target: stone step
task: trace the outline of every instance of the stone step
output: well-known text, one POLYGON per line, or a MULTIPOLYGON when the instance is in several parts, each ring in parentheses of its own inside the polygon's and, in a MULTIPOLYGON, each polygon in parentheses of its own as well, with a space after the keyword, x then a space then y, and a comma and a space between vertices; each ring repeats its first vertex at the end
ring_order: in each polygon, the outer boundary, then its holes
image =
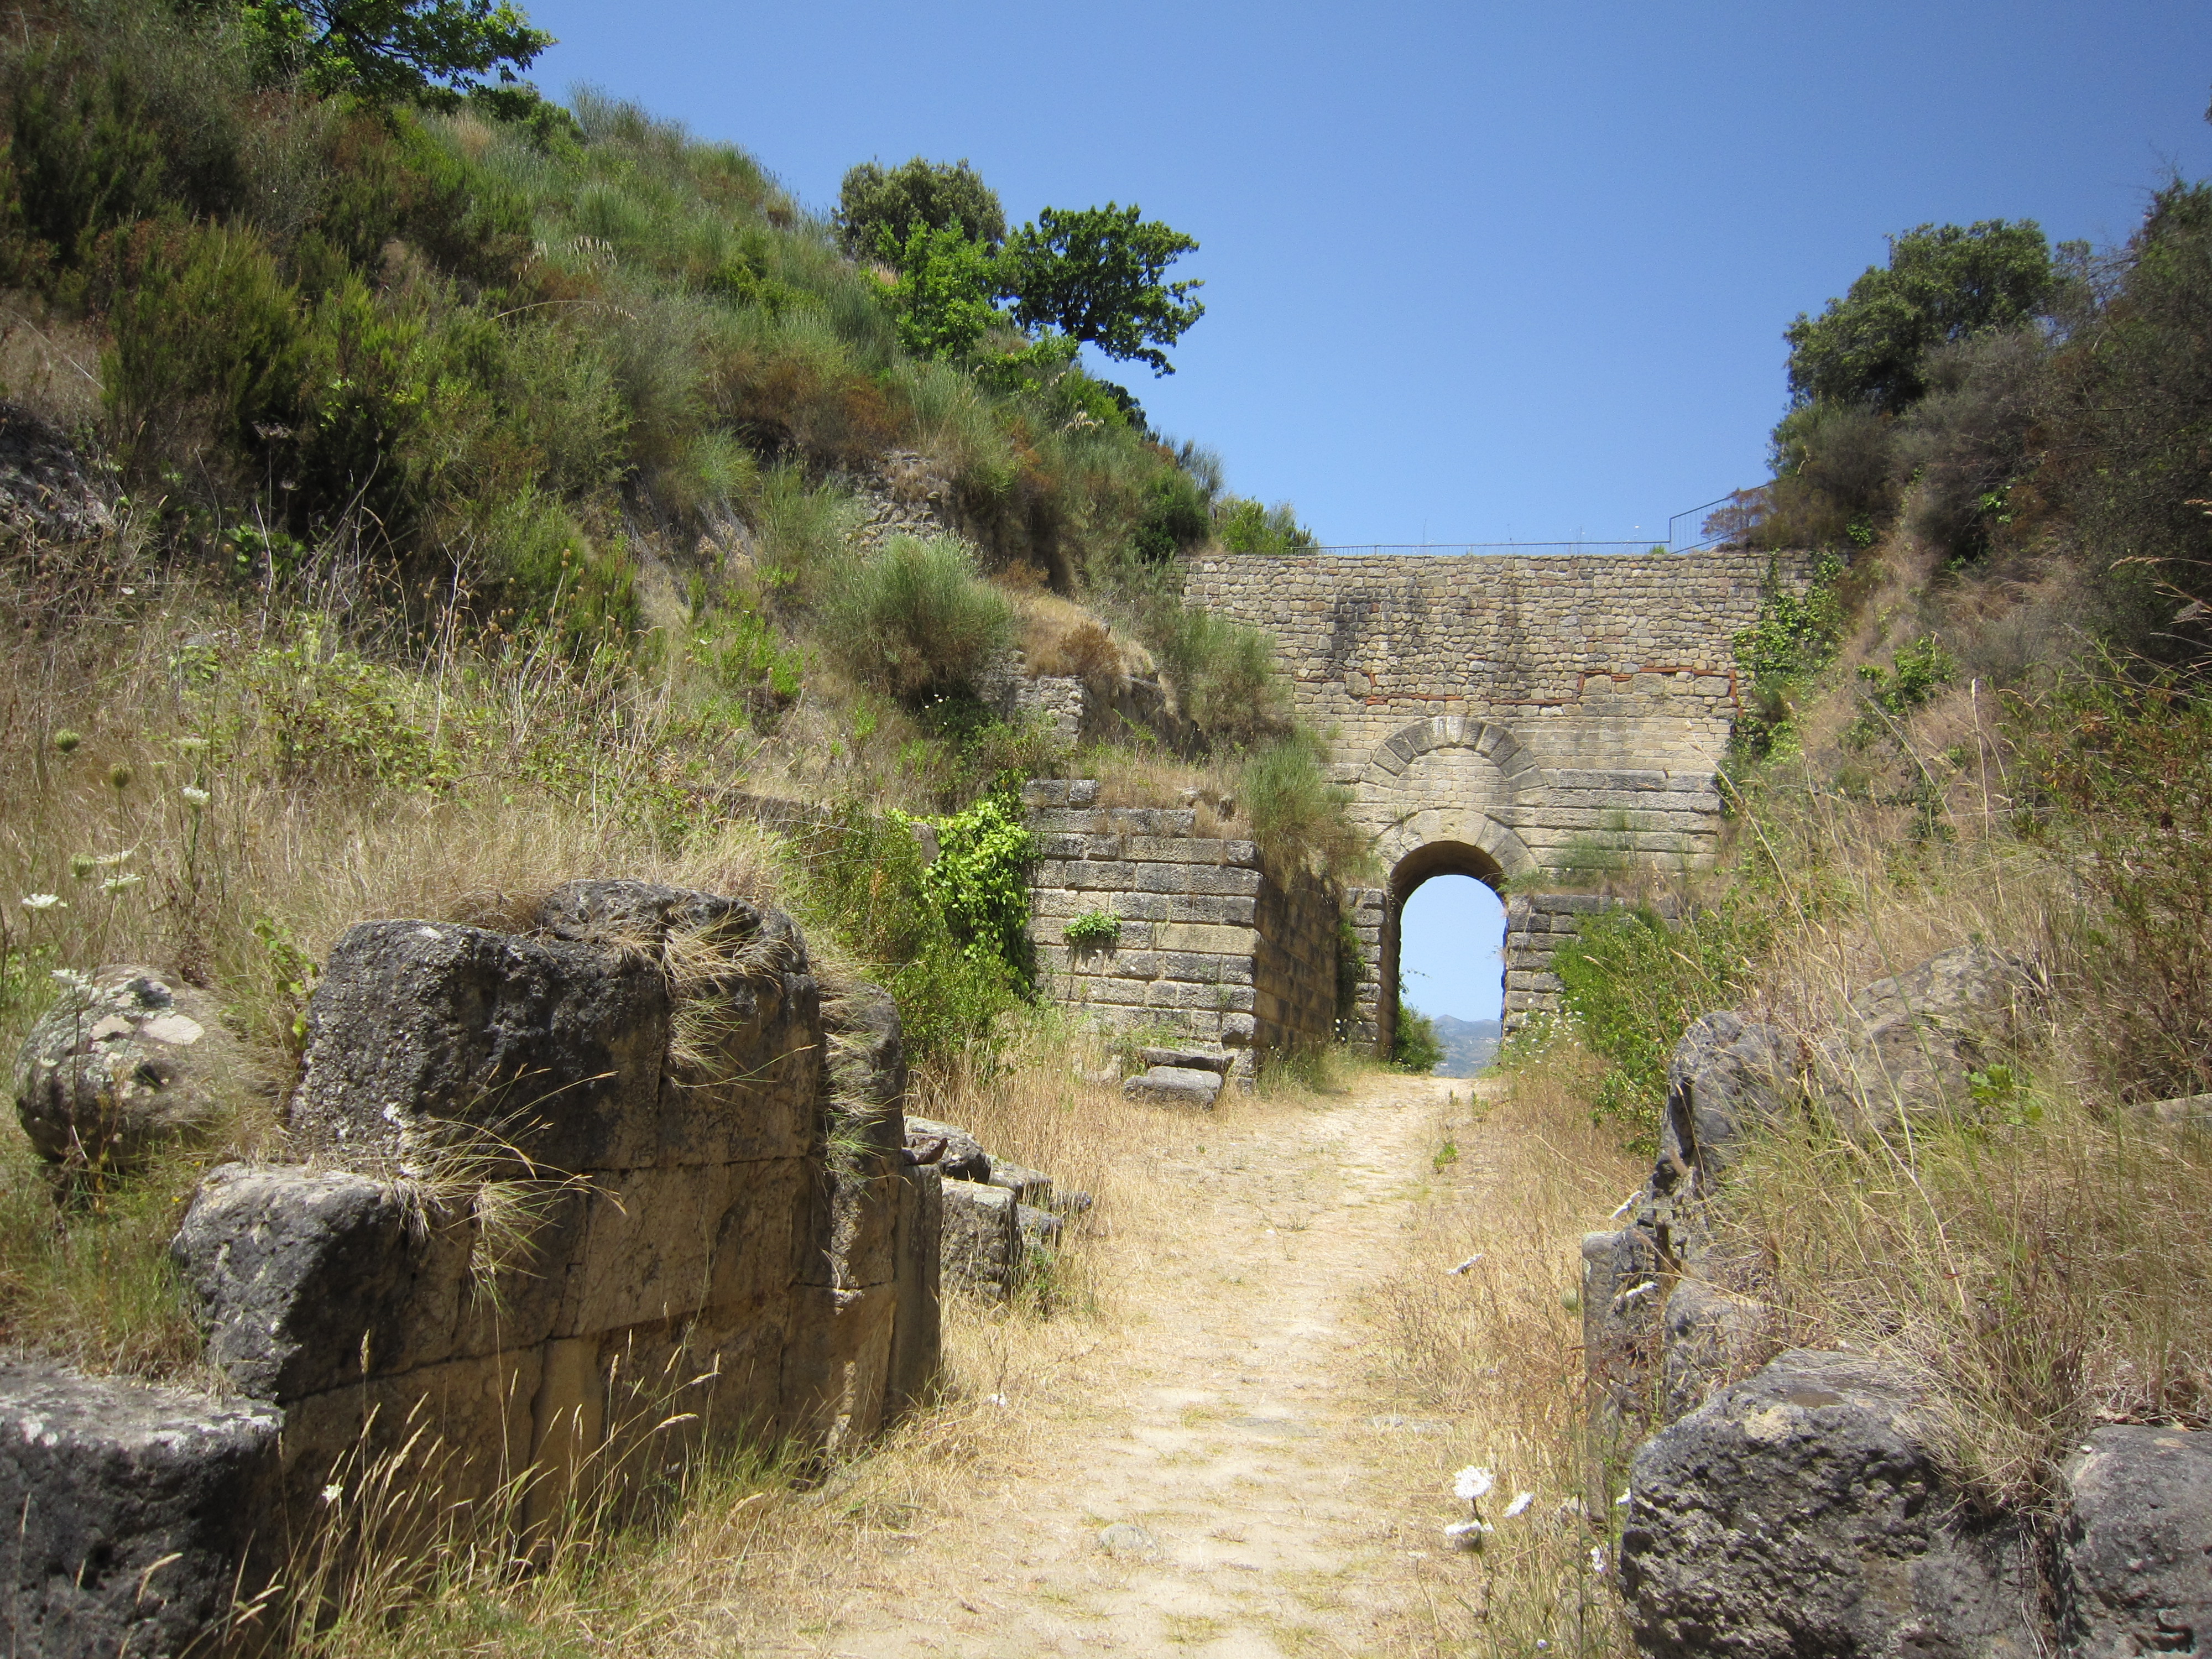
POLYGON ((1145 1073, 1125 1079, 1122 1091, 1127 1098, 1159 1103, 1194 1106, 1202 1109, 1212 1109, 1224 1081, 1222 1074, 1212 1070, 1154 1065, 1145 1073))

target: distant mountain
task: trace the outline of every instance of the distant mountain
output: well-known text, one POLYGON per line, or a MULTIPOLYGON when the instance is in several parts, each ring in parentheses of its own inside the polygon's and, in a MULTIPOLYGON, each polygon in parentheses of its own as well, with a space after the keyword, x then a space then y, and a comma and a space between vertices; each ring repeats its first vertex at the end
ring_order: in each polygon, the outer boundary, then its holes
POLYGON ((1492 1062, 1502 1039, 1502 1022, 1497 1019, 1464 1020, 1447 1015, 1433 1016, 1433 1026, 1444 1050, 1444 1058, 1435 1069, 1436 1076, 1471 1077, 1492 1062))

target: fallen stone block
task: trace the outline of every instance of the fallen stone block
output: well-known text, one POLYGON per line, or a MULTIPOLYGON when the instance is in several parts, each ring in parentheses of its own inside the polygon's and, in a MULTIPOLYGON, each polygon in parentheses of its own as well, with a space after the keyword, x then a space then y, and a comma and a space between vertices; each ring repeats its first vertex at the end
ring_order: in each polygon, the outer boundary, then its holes
POLYGON ((7 1519, 0 1553, 1 1627, 10 1659, 85 1659, 88 1656, 164 1659, 213 1646, 237 1596, 258 1590, 254 1577, 277 1551, 277 1441, 283 1413, 256 1401, 225 1402, 181 1389, 82 1376, 58 1366, 0 1360, 0 1511, 7 1519))
POLYGON ((1051 1178, 1040 1171, 1002 1161, 994 1162, 988 1182, 1012 1191, 1021 1203, 1042 1207, 1050 1206, 1054 1184, 1051 1178))
POLYGON ((1027 1250, 1057 1253, 1064 1234, 1062 1217, 1024 1203, 1017 1206, 1017 1224, 1024 1247, 1027 1250))
POLYGON ((1765 1328, 1765 1310, 1757 1303, 1727 1292, 1701 1280, 1687 1278, 1678 1282, 1666 1302, 1662 1319, 1659 1417, 1662 1422, 1674 1422, 1701 1407, 1715 1388, 1747 1370, 1765 1328))
POLYGON ((2021 1659, 2041 1651, 2035 1632, 2036 1589, 2033 1544, 2016 1523, 1977 1522, 1947 1485, 1929 1448, 1917 1392, 1900 1371, 1857 1355, 1792 1350, 1641 1445, 1633 1460, 1620 1579, 1639 1652, 1654 1659, 1785 1659, 1809 1654, 1869 1659, 2021 1659))
POLYGON ((1970 1073, 2006 1052, 2021 1032, 2022 1020, 2041 1000, 2042 988, 2027 964, 2007 954, 1975 945, 1942 952, 1905 973, 1869 985, 1850 998, 1848 1015, 1833 1035, 1817 1045, 1814 1068, 1822 1097, 1846 1133, 1864 1133, 1911 1114, 1970 1104, 1970 1073))
POLYGON ((991 1159, 969 1132, 951 1124, 908 1115, 905 1119, 905 1144, 909 1152, 926 1154, 947 1179, 988 1182, 991 1175, 991 1159))
POLYGON ((1689 1028, 1670 1056, 1659 1155, 1652 1182, 1655 1192, 1669 1193, 1694 1173, 1707 1185, 1731 1163, 1744 1136, 1784 1113, 1795 1096, 1798 1060, 1796 1042, 1778 1028, 1723 1011, 1705 1014, 1689 1028))
POLYGON ((1139 1056, 1148 1067, 1165 1067, 1211 1071, 1226 1076, 1233 1057, 1222 1050, 1195 1047, 1146 1047, 1139 1050, 1139 1056))
POLYGON ((2202 1653, 2212 1648, 2212 1574, 2208 1574, 2207 1551, 2212 1551, 2212 1434, 2153 1426, 2112 1425, 2098 1428, 2061 1471, 2066 1501, 2056 1541, 2056 1589, 2065 1650, 2075 1659, 2134 1659, 2142 1655, 2202 1653))
POLYGON ((942 1260, 944 1274, 956 1283, 990 1300, 1004 1300, 1010 1295, 1021 1258, 1018 1224, 1018 1201, 1011 1191, 981 1182, 950 1179, 942 1181, 942 1260))
POLYGON ((242 1079, 244 1045, 222 1027, 216 999, 156 969, 124 965, 100 968, 82 986, 65 994, 33 1025, 15 1064, 14 1091, 19 1121, 42 1158, 70 1167, 130 1170, 161 1148, 198 1137, 222 1114, 242 1079))
POLYGON ((1144 1073, 1124 1079, 1123 1092, 1127 1098, 1157 1103, 1192 1106, 1208 1110, 1213 1106, 1224 1081, 1221 1073, 1194 1068, 1155 1066, 1144 1073))

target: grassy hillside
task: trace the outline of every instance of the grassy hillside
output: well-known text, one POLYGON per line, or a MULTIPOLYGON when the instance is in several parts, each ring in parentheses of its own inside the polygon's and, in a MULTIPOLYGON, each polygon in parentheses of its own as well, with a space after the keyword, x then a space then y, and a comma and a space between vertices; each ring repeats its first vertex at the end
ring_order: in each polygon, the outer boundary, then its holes
POLYGON ((1562 966, 1591 1110, 1650 1148, 1670 1051, 1689 1022, 1709 1009, 1742 1008, 1817 1046, 1853 991, 1957 945, 1988 944, 2027 963, 2048 992, 2014 1044, 1972 1073, 1971 1103, 1879 1136, 1848 1135, 1816 1105, 1759 1140, 1723 1190, 1711 1273, 1767 1305, 1773 1345, 1850 1346, 1913 1367, 1942 1407, 1945 1456, 1982 1498, 2033 1507, 2051 1500, 2057 1462, 2098 1421, 2212 1423, 2212 1328, 2196 1290, 2212 1262, 2187 1221, 2212 1195, 2212 1158, 2185 1110, 2149 1113, 2152 1103, 2212 1091, 2212 705, 2206 701, 2209 462, 2198 355, 2212 323, 2212 190, 2178 182, 2161 191, 2128 248, 2049 258, 2034 227, 1920 228, 1825 313, 1791 329, 1796 401, 1775 434, 1776 477, 1739 499, 1733 529, 1753 543, 1826 545, 1831 556, 1811 596, 1778 599, 1738 642, 1757 690, 1727 769, 1735 827, 1723 868, 1679 884, 1679 925, 1633 911, 1593 927, 1562 966), (1989 315, 1988 246, 2001 241, 2018 303, 1989 315))

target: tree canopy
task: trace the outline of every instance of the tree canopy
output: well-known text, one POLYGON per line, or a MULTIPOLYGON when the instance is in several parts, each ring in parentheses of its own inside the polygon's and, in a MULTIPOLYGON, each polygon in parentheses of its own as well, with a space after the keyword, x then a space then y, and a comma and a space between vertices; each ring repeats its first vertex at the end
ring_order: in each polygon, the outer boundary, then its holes
POLYGON ((417 96, 427 91, 464 94, 519 82, 521 73, 554 40, 530 25, 525 13, 508 0, 244 0, 239 10, 249 33, 271 61, 303 73, 320 91, 355 90, 372 98, 394 100, 417 96))
POLYGON ((917 156, 889 171, 876 162, 862 163, 848 170, 842 181, 835 220, 845 252, 859 258, 903 252, 917 228, 944 233, 955 228, 969 240, 995 251, 1006 239, 1006 222, 1000 198, 964 159, 954 164, 934 163, 917 156))
POLYGON ((2033 316, 2052 286, 2051 255, 2043 232, 2034 222, 1990 220, 1967 226, 1924 224, 1893 238, 1887 266, 1871 266, 1816 319, 1801 314, 1784 333, 1791 347, 1788 380, 1795 398, 1869 405, 1882 412, 1897 413, 1919 398, 1926 390, 1923 365, 1931 349, 1982 333, 2015 326, 2033 316))
POLYGON ((1125 210, 1110 202, 1106 207, 1066 211, 1048 208, 1010 238, 999 258, 1004 289, 1014 301, 1013 318, 1024 329, 1048 328, 1097 347, 1110 358, 1144 362, 1159 376, 1174 372, 1160 347, 1172 344, 1204 312, 1203 303, 1189 297, 1202 282, 1163 283, 1164 272, 1182 253, 1196 250, 1198 241, 1159 222, 1146 222, 1134 204, 1125 210))

